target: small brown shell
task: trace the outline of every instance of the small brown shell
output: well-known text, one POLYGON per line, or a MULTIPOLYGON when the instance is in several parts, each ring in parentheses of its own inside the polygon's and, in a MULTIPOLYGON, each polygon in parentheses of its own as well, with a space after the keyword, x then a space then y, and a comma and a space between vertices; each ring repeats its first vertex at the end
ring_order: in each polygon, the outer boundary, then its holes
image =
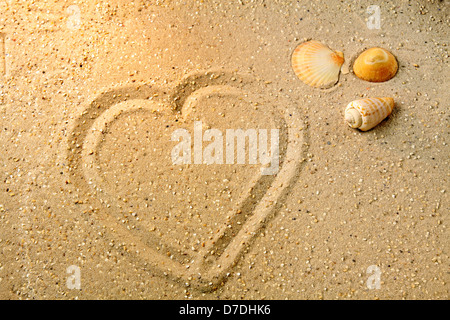
POLYGON ((388 51, 382 48, 375 47, 367 50, 360 54, 355 61, 353 66, 353 70, 356 76, 361 79, 371 82, 383 82, 388 80, 392 78, 396 73, 398 69, 398 64, 395 57, 388 51))

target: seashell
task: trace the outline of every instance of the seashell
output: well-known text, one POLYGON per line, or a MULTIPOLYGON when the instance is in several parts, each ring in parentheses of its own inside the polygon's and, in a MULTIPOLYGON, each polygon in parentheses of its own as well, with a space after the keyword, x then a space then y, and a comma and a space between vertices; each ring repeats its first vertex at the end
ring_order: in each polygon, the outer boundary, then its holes
POLYGON ((398 69, 398 64, 395 57, 388 51, 381 48, 375 47, 367 50, 360 54, 355 61, 353 66, 353 70, 356 76, 361 79, 371 82, 383 82, 388 80, 392 78, 396 73, 398 69))
POLYGON ((338 81, 340 69, 344 61, 343 53, 338 51, 333 51, 328 47, 317 41, 312 40, 301 44, 294 50, 292 57, 292 67, 297 77, 305 83, 313 87, 327 87, 334 84, 338 81))
POLYGON ((391 113, 393 109, 394 105, 394 99, 390 97, 383 98, 370 98, 358 100, 353 101, 348 104, 345 110, 345 120, 350 127, 359 129, 362 131, 366 131, 371 129, 377 125, 391 113))

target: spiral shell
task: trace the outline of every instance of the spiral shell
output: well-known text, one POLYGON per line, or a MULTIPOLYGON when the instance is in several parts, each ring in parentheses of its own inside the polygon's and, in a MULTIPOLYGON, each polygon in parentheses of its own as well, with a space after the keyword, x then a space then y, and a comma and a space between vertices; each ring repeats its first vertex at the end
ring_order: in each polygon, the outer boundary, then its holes
POLYGON ((388 51, 381 48, 375 47, 367 50, 360 54, 353 64, 353 70, 356 76, 361 79, 371 82, 383 82, 388 80, 392 78, 396 73, 398 69, 398 64, 395 57, 388 51))
POLYGON ((371 129, 377 125, 391 113, 393 109, 394 105, 394 99, 390 97, 386 97, 384 98, 370 98, 358 100, 353 101, 348 104, 345 110, 345 120, 349 126, 353 128, 357 128, 362 131, 366 131, 371 129))
POLYGON ((340 69, 344 62, 343 53, 338 51, 333 51, 328 47, 317 41, 312 40, 301 44, 294 50, 292 57, 292 67, 297 77, 307 84, 313 87, 328 87, 338 82, 340 69))

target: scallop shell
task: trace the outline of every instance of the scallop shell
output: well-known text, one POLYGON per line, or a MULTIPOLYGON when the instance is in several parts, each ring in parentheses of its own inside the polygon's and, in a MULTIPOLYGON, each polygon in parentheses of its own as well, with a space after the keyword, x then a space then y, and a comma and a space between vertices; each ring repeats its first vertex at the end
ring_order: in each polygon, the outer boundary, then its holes
POLYGON ((360 54, 355 61, 353 66, 353 70, 356 76, 361 79, 372 82, 383 82, 388 80, 392 78, 396 73, 398 69, 398 64, 395 57, 388 51, 381 48, 375 47, 367 50, 360 54))
POLYGON ((371 129, 377 125, 391 113, 393 109, 394 105, 394 99, 390 97, 386 97, 382 98, 370 98, 358 100, 353 101, 348 104, 345 110, 345 120, 350 127, 359 129, 362 131, 366 131, 371 129))
POLYGON ((343 53, 338 51, 333 51, 328 47, 317 41, 312 40, 301 44, 294 50, 292 57, 292 67, 297 77, 307 84, 313 87, 328 87, 338 82, 340 69, 344 62, 343 53))

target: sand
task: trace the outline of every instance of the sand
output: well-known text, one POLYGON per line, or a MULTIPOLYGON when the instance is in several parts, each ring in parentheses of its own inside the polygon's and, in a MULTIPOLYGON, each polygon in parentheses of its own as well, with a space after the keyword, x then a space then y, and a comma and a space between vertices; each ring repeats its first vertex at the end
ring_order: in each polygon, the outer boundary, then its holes
POLYGON ((373 2, 311 1, 1 1, 0 92, 1 152, 0 225, 0 299, 449 299, 449 234, 447 229, 449 208, 448 5, 445 1, 388 1, 380 4, 380 28, 370 28, 373 2), (204 131, 216 128, 225 138, 227 129, 279 130, 279 170, 273 175, 261 174, 262 163, 225 164, 173 164, 170 155, 178 141, 170 141, 174 131, 181 128, 192 134, 199 121, 204 131), (325 90, 310 87, 298 80, 291 68, 291 55, 296 46, 312 38, 344 53, 345 61, 338 84, 325 90), (354 99, 391 96, 396 100, 393 113, 374 129, 364 133, 348 127, 343 120, 345 106, 354 99), (381 84, 359 80, 351 71, 351 63, 362 50, 375 46, 386 48, 395 55, 400 65, 396 77, 381 84))

